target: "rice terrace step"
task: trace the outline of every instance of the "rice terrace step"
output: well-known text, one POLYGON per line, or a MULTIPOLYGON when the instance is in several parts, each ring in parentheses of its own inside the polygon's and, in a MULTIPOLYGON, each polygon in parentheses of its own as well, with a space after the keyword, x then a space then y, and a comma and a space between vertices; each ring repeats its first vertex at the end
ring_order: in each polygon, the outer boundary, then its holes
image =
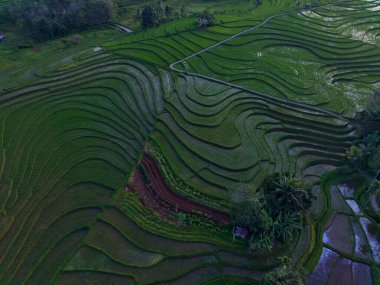
POLYGON ((157 0, 147 1, 125 0, 0 0, 0 285, 132 284, 211 285, 275 284, 312 285, 380 285, 380 183, 380 0, 157 0))

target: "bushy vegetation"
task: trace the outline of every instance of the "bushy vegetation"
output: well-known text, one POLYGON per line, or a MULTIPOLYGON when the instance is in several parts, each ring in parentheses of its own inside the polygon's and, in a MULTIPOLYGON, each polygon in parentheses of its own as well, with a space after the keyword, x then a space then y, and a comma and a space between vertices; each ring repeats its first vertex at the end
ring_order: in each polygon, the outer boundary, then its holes
POLYGON ((306 184, 300 179, 296 178, 290 174, 287 175, 283 173, 277 173, 272 176, 268 177, 264 185, 264 189, 268 203, 272 210, 273 215, 277 216, 279 214, 285 212, 291 212, 295 213, 300 212, 304 212, 310 208, 312 204, 314 197, 312 193, 311 186, 306 184))
POLYGON ((250 241, 250 248, 253 250, 262 248, 271 251, 274 239, 282 243, 289 244, 294 238, 294 236, 302 230, 303 218, 303 214, 311 207, 314 196, 311 191, 311 187, 304 184, 302 180, 294 178, 290 175, 280 174, 276 174, 268 177, 260 192, 245 184, 240 184, 234 189, 232 189, 231 199, 233 206, 231 213, 231 219, 233 224, 249 229, 251 234, 250 241))
POLYGON ((61 1, 55 0, 38 0, 34 1, 22 0, 13 0, 9 5, 8 10, 11 18, 23 31, 28 33, 33 37, 39 40, 50 39, 68 34, 86 27, 108 22, 117 14, 117 5, 111 0, 65 0, 61 1))
POLYGON ((152 2, 145 5, 142 10, 138 9, 136 18, 140 21, 143 28, 150 28, 158 26, 163 23, 169 21, 174 20, 172 19, 186 16, 186 9, 184 3, 179 7, 170 6, 169 4, 165 4, 163 0, 157 0, 152 2))
POLYGON ((143 28, 152 28, 152 27, 160 25, 164 11, 162 5, 159 4, 161 3, 156 3, 155 5, 151 4, 144 7, 141 13, 140 18, 143 28))
POLYGON ((270 250, 271 248, 273 221, 266 208, 264 197, 261 193, 256 191, 247 185, 241 184, 232 190, 231 199, 233 206, 231 213, 231 220, 233 224, 243 227, 249 230, 252 236, 251 248, 262 247, 270 250))
POLYGON ((363 170, 368 172, 371 176, 377 176, 380 170, 380 111, 376 110, 366 110, 368 111, 361 112, 356 115, 355 119, 358 123, 361 131, 361 135, 360 139, 358 143, 353 145, 347 150, 346 155, 350 162, 355 166, 363 170))
POLYGON ((304 271, 293 270, 286 268, 279 268, 267 274, 260 283, 260 285, 304 285, 307 275, 306 271, 302 270, 304 271))
POLYGON ((285 257, 280 258, 281 262, 281 266, 274 270, 266 274, 259 284, 262 285, 304 285, 309 272, 302 268, 299 270, 290 268, 290 264, 291 260, 289 257, 285 256, 285 257))
POLYGON ((205 11, 199 16, 198 21, 198 27, 203 28, 209 27, 213 25, 214 23, 214 22, 212 14, 208 11, 205 11))

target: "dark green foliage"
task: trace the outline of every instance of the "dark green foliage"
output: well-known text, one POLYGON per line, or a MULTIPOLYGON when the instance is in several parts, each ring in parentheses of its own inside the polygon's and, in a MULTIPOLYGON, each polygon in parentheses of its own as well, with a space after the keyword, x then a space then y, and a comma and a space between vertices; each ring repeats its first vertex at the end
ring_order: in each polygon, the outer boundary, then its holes
POLYGON ((380 136, 379 132, 380 128, 380 110, 367 110, 358 113, 354 116, 356 121, 359 125, 361 130, 361 137, 360 141, 356 144, 351 146, 347 152, 346 151, 346 156, 351 163, 362 171, 366 172, 371 175, 376 175, 380 169, 380 136))
POLYGON ((380 240, 380 224, 373 222, 368 225, 368 228, 369 232, 370 232, 375 235, 379 242, 380 240))
POLYGON ((374 131, 373 133, 369 133, 365 135, 361 141, 357 144, 352 146, 347 150, 346 155, 348 159, 352 162, 365 168, 368 164, 370 159, 372 158, 376 151, 376 149, 380 142, 380 137, 378 131, 374 131))
POLYGON ((262 1, 260 0, 255 0, 254 4, 254 8, 257 8, 262 5, 262 1))
POLYGON ((166 5, 165 8, 165 13, 166 17, 170 18, 171 17, 173 16, 174 11, 174 7, 173 7, 166 5))
POLYGON ((231 211, 231 219, 234 225, 238 225, 244 227, 248 229, 252 232, 258 234, 269 231, 272 227, 273 223, 272 219, 265 208, 265 203, 263 195, 251 189, 246 185, 241 185, 234 190, 231 196, 233 207, 231 211))
POLYGON ((165 6, 162 0, 158 0, 146 5, 141 13, 140 12, 139 10, 138 10, 136 18, 138 18, 144 28, 151 28, 157 26, 166 21, 173 19, 174 12, 175 8, 166 4, 165 6))
POLYGON ((38 0, 34 1, 22 0, 14 0, 10 6, 10 13, 12 17, 24 31, 28 32, 35 38, 40 40, 53 38, 65 35, 88 26, 104 23, 110 21, 117 12, 117 7, 112 0, 91 0, 87 1, 81 0, 66 0, 62 1, 54 0, 38 0))
POLYGON ((363 143, 371 148, 372 148, 379 144, 380 142, 380 138, 379 131, 377 130, 372 133, 367 134, 364 138, 363 141, 363 143))
POLYGON ((148 6, 145 6, 141 14, 141 21, 143 28, 151 28, 160 24, 160 18, 158 13, 156 9, 151 5, 146 5, 148 6))
POLYGON ((104 23, 109 21, 115 16, 117 11, 117 7, 114 3, 113 0, 92 0, 90 1, 86 1, 85 4, 85 9, 83 12, 85 13, 84 20, 84 24, 87 25, 94 25, 104 23))
POLYGON ((211 220, 204 216, 196 214, 189 214, 182 212, 178 212, 174 217, 177 221, 179 225, 186 227, 196 226, 197 228, 201 228, 210 230, 211 231, 216 232, 220 231, 221 228, 217 225, 211 220))
POLYGON ((281 212, 276 218, 273 225, 274 233, 275 238, 280 241, 284 243, 289 243, 293 241, 294 237, 294 233, 302 229, 302 216, 298 213, 285 212, 281 212))
POLYGON ((10 11, 8 6, 3 6, 5 7, 0 7, 0 23, 4 23, 12 21, 12 19, 10 11))
POLYGON ((232 191, 231 199, 233 206, 231 212, 231 220, 233 224, 249 229, 252 234, 249 242, 251 249, 259 249, 264 248, 270 251, 272 249, 273 233, 273 221, 266 208, 265 207, 266 203, 262 194, 249 187, 249 185, 241 184, 232 191))
POLYGON ((355 114, 355 118, 354 118, 359 124, 362 130, 363 137, 364 136, 365 136, 376 131, 380 130, 380 110, 364 110, 366 111, 359 112, 355 114))
POLYGON ((306 185, 300 180, 290 176, 280 175, 275 175, 268 178, 265 186, 266 196, 245 184, 241 184, 234 189, 231 198, 233 206, 231 212, 231 220, 234 225, 238 225, 249 229, 251 233, 250 246, 251 250, 260 249, 265 249, 271 251, 273 240, 277 240, 283 243, 289 243, 294 239, 294 235, 302 229, 302 213, 311 206, 313 196, 310 187, 306 185))
MULTIPOLYGON (((272 243, 274 238, 283 243, 288 243, 292 241, 295 233, 302 229, 302 218, 298 208, 293 208, 286 204, 277 211, 277 209, 269 209, 263 194, 252 189, 247 185, 241 183, 233 192, 231 198, 233 205, 231 216, 232 223, 249 229, 252 234, 250 240, 250 248, 254 250, 263 248, 270 251, 272 248, 272 243)), ((272 203, 272 205, 276 205, 278 208, 278 204, 272 203)))
POLYGON ((257 234, 253 233, 251 237, 249 242, 250 244, 250 249, 253 250, 264 249, 270 251, 272 250, 273 245, 273 239, 274 239, 273 235, 273 231, 268 231, 266 232, 265 232, 257 234))
POLYGON ((212 14, 208 11, 204 11, 200 16, 198 19, 198 27, 203 28, 212 26, 214 23, 212 14))
POLYGON ((380 170, 380 138, 379 131, 377 130, 372 133, 367 134, 363 139, 363 143, 366 147, 367 151, 367 156, 366 158, 367 162, 367 166, 370 173, 374 175, 380 170))
POLYGON ((186 11, 186 6, 183 4, 181 4, 180 9, 180 15, 181 17, 185 17, 187 12, 186 11))
POLYGON ((359 145, 353 145, 347 150, 346 155, 349 160, 354 163, 361 163, 365 160, 369 153, 368 152, 366 145, 362 144, 357 144, 359 145))
POLYGON ((243 226, 255 232, 259 232, 266 231, 270 229, 273 223, 272 219, 268 214, 260 201, 256 199, 251 199, 241 203, 233 209, 232 214, 233 220, 235 224, 243 226))
POLYGON ((375 174, 380 170, 380 146, 378 146, 372 153, 369 159, 368 160, 368 167, 371 172, 375 174))
POLYGON ((285 211, 289 211, 295 213, 300 212, 304 212, 312 206, 312 200, 316 198, 313 196, 311 187, 307 185, 301 180, 294 177, 290 175, 280 174, 275 174, 267 179, 264 186, 265 194, 267 198, 269 204, 272 209, 273 215, 277 216, 280 212, 285 211))
POLYGON ((262 285, 303 285, 305 281, 307 276, 307 272, 303 269, 299 270, 291 270, 286 267, 282 267, 284 268, 279 268, 273 271, 272 271, 265 276, 260 283, 262 285))

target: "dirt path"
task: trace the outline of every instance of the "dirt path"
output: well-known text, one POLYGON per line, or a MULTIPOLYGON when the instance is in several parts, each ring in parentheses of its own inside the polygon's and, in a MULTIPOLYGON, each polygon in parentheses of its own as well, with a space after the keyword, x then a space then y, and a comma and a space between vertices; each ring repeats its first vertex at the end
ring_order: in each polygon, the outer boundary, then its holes
POLYGON ((122 32, 128 33, 132 33, 134 31, 128 27, 118 23, 111 23, 107 25, 112 28, 113 28, 122 32))
POLYGON ((340 3, 348 1, 346 0, 318 6, 306 9, 298 10, 294 10, 270 16, 261 23, 229 37, 223 40, 201 50, 173 63, 169 67, 170 69, 179 73, 196 77, 222 84, 227 85, 231 87, 259 95, 264 98, 283 104, 289 105, 302 108, 311 111, 315 111, 339 118, 345 121, 348 121, 345 117, 338 113, 319 108, 308 104, 292 100, 285 99, 281 99, 265 93, 259 91, 255 91, 240 85, 238 85, 205 75, 190 72, 176 68, 175 65, 197 56, 223 44, 236 38, 252 31, 258 29, 268 23, 272 19, 278 17, 284 16, 305 11, 311 11, 321 7, 335 6, 340 3))
POLYGON ((229 216, 227 213, 213 209, 207 207, 196 203, 181 196, 175 193, 166 185, 158 167, 157 166, 155 160, 145 153, 140 163, 143 165, 149 180, 151 183, 148 187, 144 184, 142 176, 137 167, 133 177, 131 187, 140 192, 145 196, 148 195, 157 202, 162 202, 169 206, 172 209, 179 210, 188 213, 200 213, 206 215, 212 220, 219 224, 224 224, 229 222, 229 216), (149 190, 154 193, 148 194, 149 190))

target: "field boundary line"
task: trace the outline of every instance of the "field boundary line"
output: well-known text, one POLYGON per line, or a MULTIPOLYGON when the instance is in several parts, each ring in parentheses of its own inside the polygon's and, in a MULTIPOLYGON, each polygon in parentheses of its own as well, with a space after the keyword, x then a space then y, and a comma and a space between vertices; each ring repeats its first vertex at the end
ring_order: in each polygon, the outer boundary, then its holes
POLYGON ((190 72, 176 68, 175 65, 176 65, 190 59, 208 51, 223 44, 250 32, 254 30, 258 29, 268 23, 271 19, 296 13, 300 13, 306 11, 312 11, 319 8, 324 7, 336 6, 349 0, 344 0, 326 4, 312 7, 305 9, 296 10, 292 10, 287 12, 283 12, 270 16, 266 18, 260 23, 227 38, 201 50, 192 54, 169 65, 169 69, 176 72, 183 74, 192 76, 222 84, 227 85, 233 88, 238 89, 261 96, 262 97, 278 103, 292 106, 305 109, 319 113, 321 113, 335 117, 340 119, 344 121, 350 121, 345 116, 336 112, 324 109, 305 103, 289 99, 282 99, 266 93, 250 89, 250 88, 235 84, 213 77, 197 73, 190 72))

